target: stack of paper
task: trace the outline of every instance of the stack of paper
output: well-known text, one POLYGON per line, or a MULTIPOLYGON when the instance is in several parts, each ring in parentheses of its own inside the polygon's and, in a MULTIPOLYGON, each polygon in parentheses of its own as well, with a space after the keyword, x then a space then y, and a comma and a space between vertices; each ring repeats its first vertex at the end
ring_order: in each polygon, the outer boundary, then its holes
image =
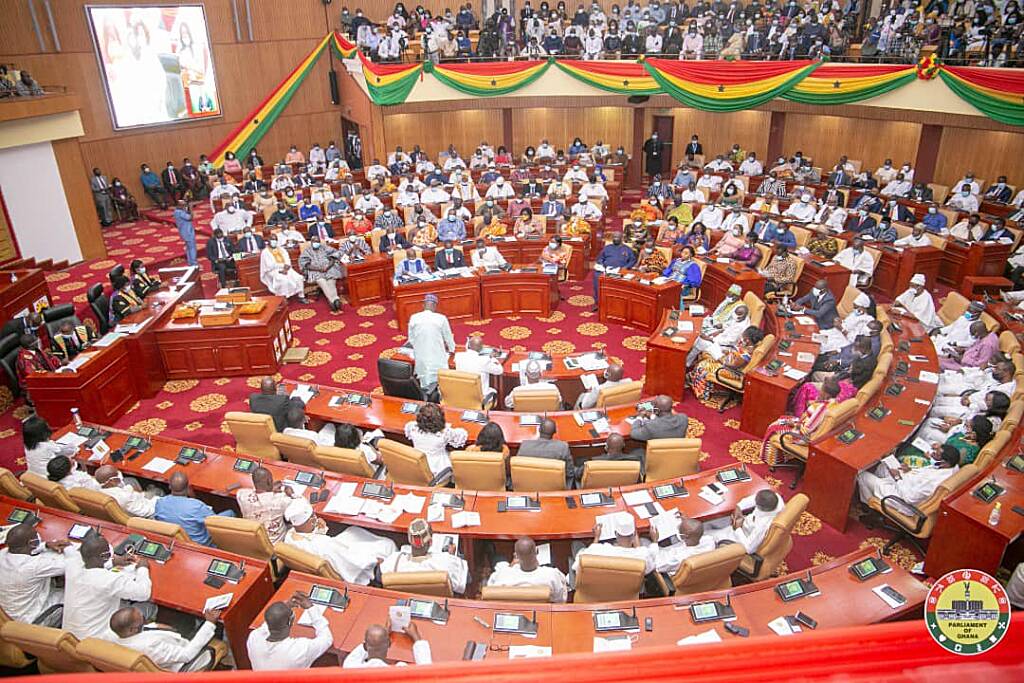
POLYGON ((656 530, 658 539, 662 540, 670 538, 678 533, 681 520, 681 515, 677 509, 673 509, 667 512, 663 512, 651 519, 651 525, 656 530))
POLYGON ((693 322, 688 320, 683 320, 678 322, 677 327, 678 332, 694 332, 694 327, 693 322))
POLYGON ((660 502, 655 502, 633 507, 632 509, 634 514, 640 519, 646 519, 658 516, 666 512, 660 502))
POLYGON ((143 466, 143 470, 155 472, 162 475, 175 466, 175 462, 161 457, 153 457, 147 464, 143 466))
POLYGON ((622 515, 633 517, 627 512, 621 511, 602 515, 598 515, 595 519, 595 523, 600 525, 601 531, 599 540, 610 540, 615 538, 615 521, 622 515))
POLYGON ((480 526, 481 524, 480 516, 478 512, 467 511, 463 510, 452 514, 451 523, 453 528, 460 528, 474 526, 480 526))
POLYGON ((939 375, 936 373, 922 370, 919 374, 919 380, 926 383, 937 384, 939 380, 939 375))
POLYGON ((526 658, 549 657, 552 655, 552 648, 549 646, 523 645, 510 645, 508 651, 509 659, 526 658))
POLYGON ((724 498, 706 486, 705 486, 700 489, 698 495, 700 497, 713 505, 718 505, 724 502, 724 498))
POLYGON ((404 512, 411 514, 420 514, 426 501, 426 496, 418 496, 412 493, 405 493, 407 494, 398 495, 392 500, 391 505, 400 509, 404 512))
POLYGON ((807 372, 794 368, 789 367, 784 370, 783 375, 788 378, 798 381, 803 379, 807 374, 807 372))
POLYGON ((703 316, 705 313, 705 309, 703 305, 695 304, 691 304, 689 307, 689 311, 691 315, 696 316, 703 316))
POLYGON ((809 316, 801 315, 795 317, 796 322, 802 325, 810 326, 815 324, 815 320, 809 316))
POLYGON ((445 507, 440 504, 432 504, 428 506, 427 513, 427 522, 432 523, 443 522, 445 515, 445 507))
POLYGON ((205 611, 213 609, 223 609, 230 605, 233 598, 233 592, 213 596, 207 599, 202 610, 205 611))
POLYGON ((545 543, 536 546, 536 554, 538 563, 543 566, 551 566, 552 562, 551 557, 551 547, 550 543, 545 543))
POLYGON ((799 627, 794 628, 789 622, 785 616, 780 616, 768 623, 768 625, 777 635, 784 636, 792 635, 800 630, 799 627))
POLYGON ((685 637, 677 641, 677 645, 691 645, 709 643, 717 643, 723 640, 716 630, 713 628, 698 634, 685 637))
POLYGON ((589 391, 598 388, 599 382, 596 375, 592 374, 585 374, 580 376, 580 379, 584 388, 589 391))
POLYGON ((77 450, 80 446, 88 440, 86 437, 81 436, 74 432, 68 432, 58 439, 56 441, 57 444, 64 446, 68 446, 77 450))
POLYGON ((653 499, 647 489, 638 489, 640 490, 631 491, 623 493, 622 496, 625 503, 630 506, 637 506, 653 502, 653 499))
POLYGON ((604 652, 629 651, 632 644, 629 636, 619 636, 605 637, 593 636, 593 652, 597 653, 604 652))
POLYGON ((296 388, 290 393, 290 398, 299 398, 305 404, 314 397, 315 392, 314 388, 310 385, 306 384, 298 384, 296 388))
POLYGON ((592 355, 579 356, 580 367, 585 371, 590 372, 607 369, 610 365, 606 359, 597 357, 592 355))
POLYGON ((108 332, 107 334, 93 342, 92 347, 95 348, 103 348, 111 345, 119 339, 125 338, 128 335, 115 332, 108 332))

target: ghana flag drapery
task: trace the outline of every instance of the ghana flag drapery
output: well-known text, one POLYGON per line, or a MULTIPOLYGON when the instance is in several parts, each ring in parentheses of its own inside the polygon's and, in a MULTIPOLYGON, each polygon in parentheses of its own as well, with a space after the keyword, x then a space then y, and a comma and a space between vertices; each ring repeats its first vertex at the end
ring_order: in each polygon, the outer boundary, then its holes
POLYGON ((439 64, 428 62, 423 63, 424 72, 430 73, 441 82, 461 92, 481 97, 499 96, 513 92, 534 82, 546 72, 550 65, 550 60, 540 61, 498 62, 439 64))
POLYGON ((289 73, 267 97, 241 121, 239 125, 208 155, 212 164, 217 168, 223 165, 225 152, 232 151, 239 158, 244 158, 266 133, 281 114, 323 53, 325 48, 332 39, 333 34, 329 34, 313 49, 293 71, 289 73))
POLYGON ((1024 73, 1016 69, 968 67, 951 67, 943 65, 939 71, 939 76, 948 87, 961 98, 989 117, 1002 123, 1018 126, 1024 125, 1024 73))
POLYGON ((632 61, 586 61, 565 59, 556 61, 556 65, 564 72, 584 83, 606 91, 631 96, 635 95, 639 96, 660 94, 662 89, 641 63, 632 61))
POLYGON ((805 60, 771 62, 679 61, 659 59, 644 60, 645 67, 666 93, 687 106, 708 111, 727 112, 749 109, 788 92, 818 67, 820 62, 805 60))
POLYGON ((365 57, 362 52, 357 52, 362 64, 363 74, 371 100, 377 105, 389 105, 400 104, 405 101, 423 70, 421 64, 376 64, 365 57))
POLYGON ((331 46, 335 53, 340 57, 344 59, 349 59, 354 58, 357 49, 356 45, 352 43, 342 36, 340 32, 334 31, 332 37, 331 46))
POLYGON ((875 97, 905 85, 916 78, 916 71, 914 65, 845 65, 824 63, 781 96, 786 99, 806 104, 825 105, 835 105, 851 103, 875 97))

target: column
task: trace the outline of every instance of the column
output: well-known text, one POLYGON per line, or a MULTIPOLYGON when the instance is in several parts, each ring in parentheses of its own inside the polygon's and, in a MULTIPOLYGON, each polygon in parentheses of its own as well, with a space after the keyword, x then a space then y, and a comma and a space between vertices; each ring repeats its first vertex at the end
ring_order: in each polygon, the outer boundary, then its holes
POLYGON ((645 107, 635 107, 633 111, 633 131, 630 155, 631 155, 626 182, 623 187, 640 188, 642 171, 643 146, 645 138, 645 107))
POLYGON ((941 142, 943 127, 939 125, 926 124, 922 125, 916 157, 914 164, 914 182, 928 183, 933 181, 941 142))
POLYGON ((766 157, 763 161, 766 170, 774 165, 774 161, 781 156, 785 155, 783 144, 786 122, 786 113, 779 111, 772 111, 770 119, 770 127, 768 140, 766 157))

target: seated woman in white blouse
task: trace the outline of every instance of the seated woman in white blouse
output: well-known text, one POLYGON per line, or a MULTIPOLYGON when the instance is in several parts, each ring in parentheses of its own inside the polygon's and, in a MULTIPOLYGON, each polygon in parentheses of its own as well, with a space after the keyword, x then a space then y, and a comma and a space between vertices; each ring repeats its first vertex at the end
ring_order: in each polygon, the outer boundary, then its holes
POLYGON ((59 455, 70 457, 74 454, 76 449, 59 444, 51 440, 52 430, 46 421, 37 415, 33 415, 26 419, 22 424, 25 458, 27 470, 32 473, 43 477, 47 477, 47 465, 50 460, 59 455))
POLYGON ((449 447, 460 448, 467 442, 468 432, 462 428, 454 428, 446 423, 443 409, 437 403, 426 403, 420 407, 415 420, 407 423, 404 430, 406 437, 412 442, 412 446, 425 454, 431 471, 435 476, 451 466, 448 451, 449 447))

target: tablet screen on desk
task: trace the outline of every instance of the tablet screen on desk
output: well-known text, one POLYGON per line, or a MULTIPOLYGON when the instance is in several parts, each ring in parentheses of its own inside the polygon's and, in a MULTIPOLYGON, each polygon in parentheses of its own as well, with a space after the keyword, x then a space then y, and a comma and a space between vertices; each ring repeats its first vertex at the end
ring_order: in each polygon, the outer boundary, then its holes
POLYGON ((91 527, 85 524, 81 524, 75 523, 68 533, 69 538, 76 540, 81 540, 88 534, 91 529, 91 527))
POLYGON ((215 559, 210 564, 208 568, 208 573, 222 577, 226 577, 230 571, 232 566, 230 562, 215 559))
POLYGON ((28 519, 33 515, 29 511, 16 508, 8 515, 8 521, 14 524, 20 524, 28 519))
POLYGON ((242 459, 235 460, 235 463, 233 469, 240 472, 248 472, 252 470, 254 466, 254 461, 242 459))
POLYGON ((311 589, 310 596, 310 600, 312 601, 326 604, 331 602, 334 594, 334 589, 319 586, 315 586, 311 589))
POLYGON ((779 589, 783 597, 787 599, 800 596, 805 592, 802 583, 798 580, 793 580, 780 585, 779 589))
POLYGON ((1007 467, 1011 469, 1015 470, 1019 472, 1024 472, 1024 455, 1020 454, 1015 454, 1007 463, 1007 467))
POLYGON ((137 552, 142 555, 148 557, 154 557, 162 548, 161 544, 151 541, 145 541, 140 547, 137 552))
POLYGON ((690 606, 695 620, 702 620, 714 618, 718 616, 718 608, 716 604, 708 602, 710 603, 698 603, 690 606))
POLYGON ((429 601, 414 600, 410 600, 409 606, 410 606, 412 616, 429 619, 433 617, 434 603, 429 601))
POLYGON ((739 479, 739 475, 733 468, 728 470, 724 470, 719 473, 720 480, 724 483, 730 483, 734 482, 739 479))
POLYGON ((508 498, 507 499, 507 508, 512 509, 522 509, 527 507, 528 503, 528 499, 523 496, 513 496, 508 498))
POLYGON ((620 627, 620 613, 616 612, 600 612, 595 615, 595 619, 598 629, 612 629, 620 627))
POLYGON ((603 502, 602 494, 598 493, 587 493, 581 495, 581 503, 584 505, 597 505, 603 502))
POLYGON ((497 614, 495 618, 494 627, 495 630, 500 630, 511 631, 519 629, 520 617, 519 615, 509 614, 497 614))
POLYGON ((313 482, 317 477, 312 473, 304 471, 298 471, 294 477, 294 481, 301 484, 307 485, 313 482))
POLYGON ((141 437, 133 436, 128 438, 126 442, 126 446, 130 448, 136 448, 142 445, 144 441, 141 437))

